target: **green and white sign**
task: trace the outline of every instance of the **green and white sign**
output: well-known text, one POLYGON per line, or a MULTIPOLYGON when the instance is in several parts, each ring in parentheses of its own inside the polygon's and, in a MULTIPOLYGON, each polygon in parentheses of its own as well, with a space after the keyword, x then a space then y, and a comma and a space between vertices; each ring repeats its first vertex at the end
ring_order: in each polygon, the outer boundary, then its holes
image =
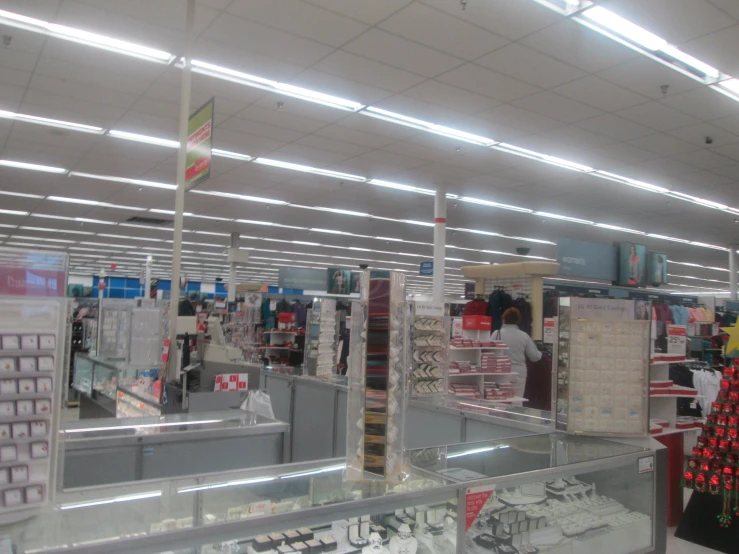
POLYGON ((212 140, 214 109, 214 98, 211 99, 191 115, 188 122, 188 135, 186 157, 185 190, 190 190, 210 177, 212 149, 212 140))

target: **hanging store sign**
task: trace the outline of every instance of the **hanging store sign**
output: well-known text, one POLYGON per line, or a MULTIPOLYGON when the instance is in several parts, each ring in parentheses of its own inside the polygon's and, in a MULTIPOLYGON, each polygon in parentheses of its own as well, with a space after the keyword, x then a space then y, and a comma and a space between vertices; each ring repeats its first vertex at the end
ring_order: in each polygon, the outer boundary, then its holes
POLYGON ((571 317, 579 319, 585 319, 634 320, 649 320, 649 301, 637 300, 613 299, 598 298, 571 298, 571 317))
POLYGON ((464 283, 464 289, 465 299, 470 300, 474 300, 475 296, 475 289, 476 283, 474 282, 468 282, 464 283))
POLYGON ((214 97, 191 115, 188 121, 188 134, 186 152, 185 190, 190 190, 206 180, 210 177, 211 167, 213 123, 214 111, 214 97))
POLYGON ((617 277, 617 252, 613 245, 589 242, 566 238, 557 238, 557 261, 560 265, 559 275, 583 277, 615 281, 617 277))
POLYGON ((327 283, 325 270, 321 270, 298 268, 284 268, 280 267, 278 271, 278 286, 282 288, 321 291, 325 291, 327 283))
POLYGON ((420 262, 419 275, 422 276, 433 276, 433 264, 432 260, 427 262, 420 262))

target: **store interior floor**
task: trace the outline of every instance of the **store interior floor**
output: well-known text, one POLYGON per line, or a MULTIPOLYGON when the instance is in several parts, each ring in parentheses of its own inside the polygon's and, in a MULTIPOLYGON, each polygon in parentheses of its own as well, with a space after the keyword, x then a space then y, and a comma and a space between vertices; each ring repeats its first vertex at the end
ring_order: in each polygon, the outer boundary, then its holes
POLYGON ((668 528, 667 547, 667 554, 713 554, 718 552, 718 551, 700 546, 680 539, 674 536, 677 527, 668 528))

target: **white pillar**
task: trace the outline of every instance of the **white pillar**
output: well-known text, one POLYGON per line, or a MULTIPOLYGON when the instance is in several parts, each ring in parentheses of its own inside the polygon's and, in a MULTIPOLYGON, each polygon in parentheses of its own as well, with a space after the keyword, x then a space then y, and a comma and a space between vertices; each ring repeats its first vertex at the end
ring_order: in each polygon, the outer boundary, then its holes
POLYGON ((151 288, 152 266, 153 260, 152 256, 147 256, 145 268, 145 288, 144 297, 149 299, 151 294, 151 288))
POLYGON ((446 193, 442 191, 437 191, 435 196, 434 213, 434 244, 433 251, 434 255, 433 268, 433 302, 443 303, 444 299, 444 284, 445 262, 446 215, 446 193))
POLYGON ((737 266, 737 249, 739 245, 733 244, 729 247, 729 286, 730 298, 733 302, 737 300, 737 272, 739 269, 737 266))
POLYGON ((185 62, 182 72, 179 131, 179 147, 177 163, 177 185, 175 205, 171 288, 169 337, 170 341, 170 351, 168 371, 168 379, 176 378, 177 373, 177 359, 176 350, 177 322, 180 286, 182 236, 185 189, 186 152, 188 123, 190 112, 191 80, 191 47, 193 39, 193 33, 195 6, 195 0, 187 0, 186 15, 185 41, 183 54, 185 62))
MULTIPOLYGON (((237 265, 235 260, 232 259, 229 263, 229 272, 228 295, 228 301, 232 302, 236 300, 236 269, 237 265)), ((239 233, 235 232, 231 233, 230 244, 231 249, 239 250, 239 233)))

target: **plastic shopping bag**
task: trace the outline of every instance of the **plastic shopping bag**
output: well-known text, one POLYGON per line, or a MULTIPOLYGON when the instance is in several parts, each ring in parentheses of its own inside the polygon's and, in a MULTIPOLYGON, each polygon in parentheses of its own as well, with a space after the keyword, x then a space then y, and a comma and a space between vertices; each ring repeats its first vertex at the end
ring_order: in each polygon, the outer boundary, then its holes
POLYGON ((241 409, 245 411, 254 413, 274 420, 274 415, 270 397, 267 393, 260 390, 249 390, 247 397, 241 405, 241 409))

